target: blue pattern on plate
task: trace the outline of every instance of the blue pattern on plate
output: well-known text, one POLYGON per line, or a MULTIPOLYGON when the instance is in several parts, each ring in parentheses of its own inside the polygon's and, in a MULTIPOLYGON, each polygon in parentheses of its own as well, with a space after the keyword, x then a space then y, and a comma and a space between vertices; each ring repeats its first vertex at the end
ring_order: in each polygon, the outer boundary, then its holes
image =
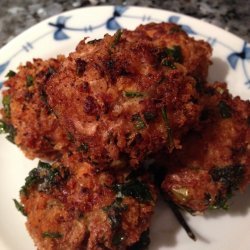
POLYGON ((245 41, 241 52, 234 52, 228 55, 227 59, 231 67, 235 70, 239 61, 243 62, 242 63, 243 71, 246 77, 246 84, 249 85, 250 85, 250 76, 248 74, 249 68, 247 71, 246 64, 246 60, 250 60, 250 48, 246 42, 245 41))
POLYGON ((10 61, 8 61, 0 65, 0 75, 4 72, 8 65, 9 65, 10 61))
MULTIPOLYGON (((115 31, 116 30, 122 28, 122 27, 118 21, 119 18, 128 19, 135 19, 142 20, 143 23, 150 20, 159 22, 164 21, 156 18, 151 18, 151 16, 143 14, 139 15, 128 15, 124 14, 129 7, 125 6, 115 6, 113 11, 112 16, 105 20, 101 23, 95 26, 89 25, 82 27, 71 27, 67 25, 67 21, 72 17, 68 16, 58 16, 54 23, 52 22, 48 23, 48 25, 56 28, 47 32, 36 38, 32 41, 27 42, 4 63, 0 64, 0 76, 5 72, 11 60, 16 57, 20 53, 24 52, 28 53, 33 48, 34 44, 46 36, 52 34, 55 41, 60 41, 65 40, 70 38, 69 32, 91 32, 94 30, 104 27, 109 30, 115 31)), ((242 51, 238 52, 233 48, 226 44, 221 41, 219 41, 215 38, 200 33, 196 31, 191 27, 185 23, 181 23, 182 19, 182 16, 176 15, 170 15, 167 19, 168 23, 169 22, 175 23, 180 25, 184 31, 193 36, 201 36, 205 38, 212 46, 219 44, 227 49, 232 52, 226 57, 230 67, 235 70, 239 63, 237 62, 241 61, 242 69, 245 76, 246 82, 245 82, 250 88, 250 82, 249 69, 247 69, 247 60, 250 60, 250 49, 249 45, 245 41, 242 47, 242 51)), ((1 89, 1 82, 0 87, 1 89)))
POLYGON ((29 42, 26 43, 26 44, 22 46, 23 49, 27 52, 29 52, 32 48, 33 50, 33 45, 29 42))
POLYGON ((66 16, 59 16, 57 19, 55 24, 51 23, 49 23, 49 25, 54 26, 57 28, 55 32, 54 33, 54 39, 57 40, 63 40, 71 38, 62 30, 65 28, 65 25, 67 21, 70 17, 66 16))
POLYGON ((120 29, 122 28, 116 20, 115 17, 111 17, 110 20, 109 18, 106 24, 106 28, 109 30, 115 30, 120 29))
MULTIPOLYGON (((182 29, 186 32, 191 35, 197 35, 197 34, 190 26, 183 24, 185 25, 181 25, 182 29)), ((179 16, 170 16, 168 19, 169 22, 178 24, 178 21, 179 23, 181 17, 179 16)))
POLYGON ((177 16, 173 15, 168 18, 168 22, 173 23, 178 23, 180 19, 180 16, 177 16))

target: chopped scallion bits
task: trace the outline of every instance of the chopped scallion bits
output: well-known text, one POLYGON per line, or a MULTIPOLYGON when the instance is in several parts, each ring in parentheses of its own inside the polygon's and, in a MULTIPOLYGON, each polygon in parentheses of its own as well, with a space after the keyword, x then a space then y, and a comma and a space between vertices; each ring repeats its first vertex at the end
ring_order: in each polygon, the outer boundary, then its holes
POLYGON ((15 204, 16 209, 20 212, 25 216, 27 216, 27 214, 24 209, 23 205, 22 205, 15 199, 13 199, 13 200, 15 204))
POLYGON ((124 91, 123 94, 124 96, 129 98, 142 97, 144 96, 144 94, 140 92, 128 91, 124 91))
POLYGON ((116 33, 115 33, 113 42, 111 46, 111 48, 114 48, 119 42, 123 32, 120 28, 116 33))
POLYGON ((16 72, 15 72, 11 70, 9 70, 9 71, 6 75, 6 77, 10 78, 16 75, 16 72))
POLYGON ((3 98, 2 102, 4 110, 5 116, 8 118, 10 118, 10 114, 11 112, 10 107, 10 103, 11 99, 10 95, 5 95, 3 98))
POLYGON ((176 67, 174 63, 170 60, 166 59, 165 58, 162 62, 162 65, 168 67, 172 69, 176 69, 176 67))
POLYGON ((63 236, 61 233, 57 232, 43 232, 42 235, 43 238, 52 238, 53 239, 58 238, 62 238, 63 236))
POLYGON ((173 139, 172 130, 170 126, 168 117, 166 109, 166 107, 162 107, 161 111, 162 113, 163 120, 164 120, 167 132, 167 143, 168 141, 167 145, 170 152, 172 150, 174 146, 173 139))
POLYGON ((131 119, 133 123, 134 121, 134 125, 136 129, 140 130, 144 128, 145 128, 145 124, 143 120, 140 115, 141 114, 136 114, 131 116, 133 117, 131 119))
POLYGON ((27 75, 26 80, 26 86, 28 87, 33 86, 34 82, 34 78, 30 75, 27 75))

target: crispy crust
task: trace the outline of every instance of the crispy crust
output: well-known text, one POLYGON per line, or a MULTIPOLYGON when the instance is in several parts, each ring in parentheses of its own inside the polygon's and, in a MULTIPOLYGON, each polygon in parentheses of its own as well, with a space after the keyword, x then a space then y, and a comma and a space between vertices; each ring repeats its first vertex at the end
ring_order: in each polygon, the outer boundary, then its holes
POLYGON ((25 193, 21 191, 21 200, 24 206, 24 209, 28 216, 26 226, 38 249, 54 250, 59 249, 84 249, 88 250, 109 249, 115 250, 126 249, 140 240, 141 234, 148 230, 151 216, 155 205, 156 197, 156 192, 151 180, 147 175, 142 175, 137 178, 145 187, 150 193, 151 199, 146 201, 142 201, 129 195, 128 196, 117 193, 113 187, 119 183, 121 185, 130 181, 128 178, 129 172, 123 171, 113 173, 107 172, 96 173, 95 168, 88 164, 80 161, 77 155, 68 156, 61 162, 54 163, 52 169, 59 169, 61 174, 57 174, 55 178, 59 178, 51 187, 45 188, 46 181, 42 183, 33 183, 25 193), (51 237, 43 235, 49 232, 51 237))
POLYGON ((3 98, 10 96, 10 117, 5 113, 3 108, 1 111, 4 120, 7 124, 12 125, 15 131, 14 143, 23 151, 28 158, 32 159, 38 157, 44 159, 51 160, 57 158, 65 148, 69 147, 69 143, 66 134, 59 126, 57 119, 45 102, 45 97, 41 87, 44 85, 51 75, 55 73, 61 63, 65 59, 62 55, 55 59, 50 59, 46 61, 39 59, 34 59, 33 63, 27 62, 25 66, 20 66, 16 75, 9 78, 3 85, 8 89, 3 91, 3 98))
POLYGON ((168 172, 162 185, 163 190, 174 202, 192 213, 203 212, 209 208, 227 208, 227 201, 232 195, 235 190, 242 190, 249 184, 250 170, 250 127, 249 123, 250 111, 250 101, 243 101, 238 97, 232 98, 227 89, 225 84, 216 83, 207 87, 205 91, 206 93, 202 100, 204 103, 204 110, 201 116, 200 127, 188 134, 184 140, 182 150, 176 151, 170 156, 165 166, 168 172))
POLYGON ((134 31, 117 32, 114 36, 105 35, 104 39, 89 43, 84 40, 80 42, 76 49, 64 62, 58 73, 51 78, 45 88, 48 98, 48 103, 57 115, 61 124, 73 137, 77 146, 88 145, 88 151, 84 153, 84 158, 88 161, 103 168, 111 168, 112 162, 127 157, 131 166, 136 167, 146 156, 163 149, 169 152, 180 146, 180 138, 197 120, 200 110, 196 88, 197 82, 205 78, 210 60, 211 48, 204 42, 196 41, 191 38, 176 25, 163 23, 141 26, 134 31))

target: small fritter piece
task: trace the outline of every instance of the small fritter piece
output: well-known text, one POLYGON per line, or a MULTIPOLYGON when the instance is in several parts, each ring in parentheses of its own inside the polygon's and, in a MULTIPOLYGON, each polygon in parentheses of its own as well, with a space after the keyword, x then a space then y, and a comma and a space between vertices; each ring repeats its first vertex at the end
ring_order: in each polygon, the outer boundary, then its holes
POLYGON ((25 66, 20 66, 17 73, 10 71, 8 75, 9 79, 3 85, 8 88, 3 91, 3 108, 1 111, 3 118, 2 124, 3 130, 9 134, 7 138, 21 148, 27 157, 31 159, 37 157, 49 160, 54 159, 60 155, 60 151, 67 147, 69 143, 66 135, 60 127, 57 119, 45 102, 45 94, 42 90, 41 87, 58 68, 65 57, 61 56, 56 59, 50 59, 46 61, 39 59, 34 59, 33 63, 27 62, 25 66))
POLYGON ((122 158, 128 159, 131 166, 135 167, 147 156, 164 148, 167 153, 180 146, 180 138, 198 119, 200 108, 196 87, 199 70, 203 79, 207 71, 197 67, 203 62, 206 69, 209 63, 209 46, 204 46, 204 42, 196 41, 186 35, 177 25, 163 23, 140 26, 136 31, 120 30, 113 36, 105 35, 104 39, 87 42, 83 40, 64 62, 58 73, 53 76, 45 87, 49 104, 59 119, 60 123, 71 135, 77 147, 85 148, 82 153, 87 161, 105 168, 114 167, 112 163, 122 158), (203 53, 202 62, 194 59, 197 48, 203 53), (168 34, 168 40, 164 41, 166 34, 168 34), (178 32, 172 32, 178 28, 178 32))
POLYGON ((190 37, 182 30, 180 26, 174 24, 166 23, 159 24, 153 23, 145 25, 140 25, 135 31, 130 33, 131 40, 133 41, 142 39, 146 39, 151 42, 153 42, 154 46, 162 48, 165 47, 173 47, 178 46, 181 48, 182 62, 183 66, 187 69, 187 74, 195 78, 200 84, 204 84, 207 80, 208 70, 210 63, 211 65, 210 58, 212 53, 212 49, 210 45, 206 42, 202 40, 197 41, 190 37))
MULTIPOLYGON (((156 192, 151 180, 147 175, 135 176, 126 171, 106 172, 101 172, 97 173, 93 167, 87 163, 80 162, 78 158, 74 155, 67 158, 66 162, 58 162, 51 165, 40 162, 37 168, 33 169, 29 174, 24 185, 21 190, 21 201, 24 206, 18 204, 19 210, 28 216, 26 226, 38 249, 51 250, 75 249, 98 250, 105 249, 116 250, 128 249, 135 244, 138 246, 144 246, 149 243, 148 234, 150 220, 156 201, 156 192), (64 165, 70 162, 71 166, 64 165)), ((134 249, 145 249, 143 247, 134 249)))
POLYGON ((216 83, 207 87, 205 91, 205 96, 201 99, 204 103, 204 109, 200 118, 200 130, 194 130, 189 133, 183 141, 183 148, 170 155, 165 163, 167 174, 162 185, 163 192, 179 206, 193 213, 203 212, 210 208, 227 208, 227 202, 236 190, 244 190, 250 181, 250 101, 243 101, 238 97, 232 98, 227 89, 225 84, 216 83))

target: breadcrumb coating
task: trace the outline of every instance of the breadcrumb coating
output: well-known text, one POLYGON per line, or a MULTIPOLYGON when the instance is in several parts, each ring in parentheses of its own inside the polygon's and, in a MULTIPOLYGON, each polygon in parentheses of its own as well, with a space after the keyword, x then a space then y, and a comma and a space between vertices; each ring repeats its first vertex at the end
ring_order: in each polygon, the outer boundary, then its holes
POLYGON ((33 62, 28 62, 24 65, 19 67, 17 73, 12 72, 8 79, 3 85, 8 88, 3 91, 3 101, 4 107, 1 111, 5 125, 8 129, 6 131, 10 133, 9 138, 25 153, 26 157, 32 159, 37 157, 40 158, 50 160, 54 159, 61 155, 62 151, 69 147, 69 142, 66 134, 60 127, 56 117, 46 103, 45 94, 42 89, 42 87, 47 81, 57 70, 62 62, 65 58, 60 56, 56 59, 43 60, 41 59, 34 59, 33 62))
POLYGON ((147 233, 156 200, 156 191, 152 181, 147 174, 138 175, 136 176, 127 171, 105 172, 101 172, 97 173, 95 168, 89 164, 84 162, 76 155, 71 155, 62 160, 51 165, 40 162, 37 168, 33 169, 26 179, 26 183, 21 190, 21 201, 24 206, 24 210, 27 215, 27 221, 26 226, 38 249, 54 250, 59 249, 84 249, 88 250, 109 249, 115 250, 125 249, 136 244, 143 244, 141 237, 147 233))
POLYGON ((233 98, 228 92, 225 84, 220 83, 216 83, 208 86, 205 90, 205 94, 202 100, 204 103, 204 109, 200 117, 200 122, 199 127, 187 134, 183 142, 183 148, 174 152, 165 162, 165 166, 167 170, 167 174, 162 184, 162 188, 165 194, 169 197, 178 205, 193 213, 198 213, 203 212, 210 208, 227 208, 227 202, 236 190, 244 190, 250 181, 250 125, 249 121, 250 113, 250 101, 243 101, 238 97, 233 98))
POLYGON ((207 43, 195 40, 191 38, 175 24, 168 23, 141 25, 134 31, 120 30, 113 36, 105 35, 103 39, 88 42, 84 39, 63 63, 58 72, 51 77, 45 87, 48 103, 57 116, 61 125, 69 132, 77 147, 84 146, 83 155, 85 160, 105 169, 114 166, 119 159, 127 159, 131 167, 136 167, 148 156, 162 149, 168 152, 180 147, 182 135, 197 122, 201 108, 198 101, 199 95, 197 87, 205 77, 210 60, 211 48, 207 43))

